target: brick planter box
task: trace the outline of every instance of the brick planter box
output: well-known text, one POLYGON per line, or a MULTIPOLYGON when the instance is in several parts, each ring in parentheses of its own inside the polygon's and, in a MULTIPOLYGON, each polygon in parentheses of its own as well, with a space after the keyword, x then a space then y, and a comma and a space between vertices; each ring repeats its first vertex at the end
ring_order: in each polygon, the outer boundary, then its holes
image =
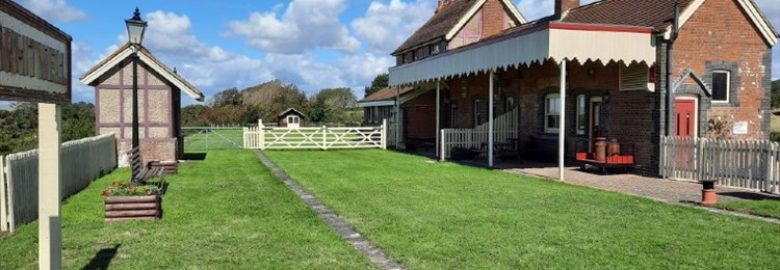
POLYGON ((110 223, 115 222, 146 220, 159 220, 162 216, 161 197, 157 195, 151 195, 147 196, 109 196, 104 198, 105 206, 105 221, 110 223))

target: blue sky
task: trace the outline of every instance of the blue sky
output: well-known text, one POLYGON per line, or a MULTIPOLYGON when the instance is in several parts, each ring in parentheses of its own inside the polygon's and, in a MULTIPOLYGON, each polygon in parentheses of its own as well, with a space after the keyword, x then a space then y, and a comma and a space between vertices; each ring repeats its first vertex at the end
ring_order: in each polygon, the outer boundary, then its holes
MULTIPOLYGON (((150 25, 143 44, 170 66, 174 67, 209 97, 220 90, 235 86, 241 88, 278 78, 295 84, 309 94, 326 87, 351 87, 358 96, 362 96, 363 88, 375 75, 387 70, 395 62, 388 54, 431 15, 437 0, 294 0, 290 1, 268 0, 259 1, 167 0, 105 1, 83 0, 16 0, 21 4, 71 34, 74 39, 74 79, 80 75, 126 40, 124 20, 130 16, 137 5, 150 25)), ((552 13, 553 0, 515 0, 518 7, 530 20, 552 13)), ((775 0, 756 0, 763 10, 776 26, 780 24, 780 7, 775 0)), ((74 80, 74 100, 92 102, 94 98, 93 90, 74 80)), ((780 78, 780 46, 774 49, 773 79, 780 78)))

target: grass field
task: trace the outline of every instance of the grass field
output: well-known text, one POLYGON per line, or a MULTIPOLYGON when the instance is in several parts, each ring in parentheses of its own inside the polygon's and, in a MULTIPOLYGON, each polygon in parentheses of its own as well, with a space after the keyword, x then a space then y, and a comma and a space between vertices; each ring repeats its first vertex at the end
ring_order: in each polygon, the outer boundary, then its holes
POLYGON ((723 201, 718 203, 716 207, 720 208, 739 212, 748 213, 756 215, 768 217, 780 218, 780 199, 764 199, 762 200, 749 200, 727 201, 723 201))
POLYGON ((771 269, 777 267, 780 250, 780 225, 711 213, 698 209, 671 205, 640 198, 527 177, 446 163, 434 163, 422 158, 389 152, 369 151, 299 152, 267 152, 270 157, 322 201, 350 221, 363 234, 412 269, 731 269, 771 269))
MULTIPOLYGON (((66 269, 102 269, 107 263, 110 269, 365 269, 371 266, 360 253, 346 243, 285 187, 271 176, 250 151, 209 151, 204 161, 191 162, 180 168, 180 174, 168 178, 170 184, 163 202, 165 216, 160 222, 128 223, 107 225, 103 223, 103 205, 100 191, 112 181, 129 178, 127 170, 120 170, 95 182, 91 186, 68 200, 62 207, 63 229, 64 265, 66 269)), ((12 236, 0 236, 0 269, 37 269, 37 224, 30 224, 23 227, 12 236)))
POLYGON ((243 148, 243 131, 241 127, 231 129, 191 130, 184 130, 184 144, 185 152, 206 152, 212 150, 239 149, 243 148))

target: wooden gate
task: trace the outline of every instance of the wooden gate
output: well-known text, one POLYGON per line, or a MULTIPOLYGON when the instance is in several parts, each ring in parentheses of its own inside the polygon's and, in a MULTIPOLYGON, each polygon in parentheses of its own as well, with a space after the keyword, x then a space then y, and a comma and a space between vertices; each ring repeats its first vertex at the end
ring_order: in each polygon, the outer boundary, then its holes
POLYGON ((356 149, 375 148, 386 149, 387 145, 387 127, 385 120, 381 126, 377 127, 327 127, 285 128, 265 127, 260 121, 257 127, 244 127, 244 148, 251 149, 318 149, 322 150, 337 149, 356 149))

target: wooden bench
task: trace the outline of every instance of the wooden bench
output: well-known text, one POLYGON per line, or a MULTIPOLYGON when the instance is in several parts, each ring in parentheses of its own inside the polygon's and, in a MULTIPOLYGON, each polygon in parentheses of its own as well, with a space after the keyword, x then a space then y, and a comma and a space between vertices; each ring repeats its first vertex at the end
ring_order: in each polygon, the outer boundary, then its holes
POLYGON ((131 179, 133 183, 139 183, 144 184, 148 180, 153 178, 162 176, 165 172, 164 168, 160 166, 149 166, 149 164, 144 164, 140 153, 140 149, 137 147, 132 149, 127 153, 130 157, 130 166, 133 173, 133 179, 131 179))

